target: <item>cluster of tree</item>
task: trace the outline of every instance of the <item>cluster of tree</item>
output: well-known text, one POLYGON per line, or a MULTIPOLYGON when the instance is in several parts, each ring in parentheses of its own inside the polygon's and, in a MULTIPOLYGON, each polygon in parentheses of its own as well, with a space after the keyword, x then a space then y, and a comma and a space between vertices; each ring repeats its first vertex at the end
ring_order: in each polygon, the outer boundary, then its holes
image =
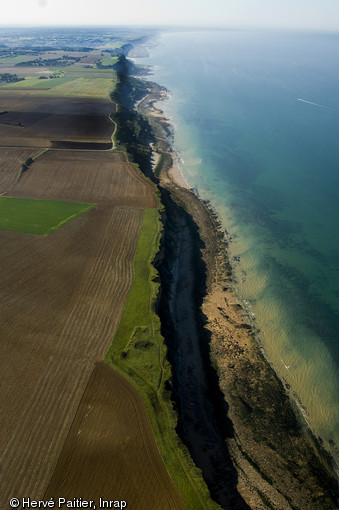
POLYGON ((93 50, 93 48, 86 46, 67 46, 69 45, 62 46, 58 45, 57 39, 54 45, 52 41, 50 46, 37 46, 33 48, 36 53, 49 52, 53 51, 74 52, 89 52, 93 50))
POLYGON ((26 43, 26 45, 18 47, 18 50, 13 49, 9 49, 9 47, 5 45, 0 45, 0 54, 6 52, 10 56, 14 56, 26 54, 34 55, 38 55, 44 52, 58 51, 69 52, 88 52, 93 50, 93 48, 85 46, 81 47, 66 46, 62 46, 58 45, 57 40, 55 44, 51 40, 51 44, 47 46, 32 45, 32 46, 26 43))
POLYGON ((23 164, 21 168, 21 173, 22 173, 28 170, 29 167, 34 161, 30 156, 23 164))
POLYGON ((23 66, 28 67, 32 66, 47 67, 65 67, 71 65, 76 62, 80 60, 80 57, 61 56, 61 58, 47 59, 38 58, 36 59, 17 63, 16 66, 23 66))
POLYGON ((0 75, 0 82, 3 83, 13 83, 24 80, 26 78, 20 77, 19 77, 15 74, 7 73, 3 73, 1 74, 0 75))
POLYGON ((2 58, 11 57, 15 57, 24 55, 28 55, 32 56, 39 55, 40 52, 36 50, 23 48, 16 49, 10 48, 4 45, 3 47, 0 47, 0 57, 2 58))
POLYGON ((1 58, 5 58, 11 56, 13 56, 13 52, 9 50, 6 46, 1 46, 0 49, 0 56, 1 58))

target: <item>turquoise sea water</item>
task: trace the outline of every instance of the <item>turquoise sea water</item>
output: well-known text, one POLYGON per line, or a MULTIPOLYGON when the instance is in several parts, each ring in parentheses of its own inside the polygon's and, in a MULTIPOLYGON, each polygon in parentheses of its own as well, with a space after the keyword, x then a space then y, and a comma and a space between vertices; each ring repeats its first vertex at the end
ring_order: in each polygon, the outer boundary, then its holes
POLYGON ((149 58, 138 58, 136 62, 152 66, 150 79, 168 88, 171 97, 160 105, 175 126, 174 146, 180 158, 180 167, 188 183, 214 204, 232 238, 230 252, 234 262, 239 300, 244 302, 260 330, 260 338, 268 358, 283 380, 291 386, 291 392, 316 435, 321 437, 326 447, 339 459, 339 168, 339 34, 283 33, 233 31, 167 32, 161 34, 149 51, 149 58))

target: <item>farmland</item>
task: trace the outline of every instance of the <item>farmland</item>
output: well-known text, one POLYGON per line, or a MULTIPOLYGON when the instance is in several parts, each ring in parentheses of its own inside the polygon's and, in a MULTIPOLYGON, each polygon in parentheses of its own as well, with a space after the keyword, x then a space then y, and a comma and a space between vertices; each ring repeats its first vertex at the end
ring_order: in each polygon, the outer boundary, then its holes
POLYGON ((8 91, 15 92, 24 91, 29 95, 42 94, 49 96, 85 97, 102 98, 107 98, 113 87, 113 82, 112 78, 108 78, 102 77, 98 78, 88 77, 63 77, 45 80, 43 81, 36 76, 27 78, 23 81, 2 85, 2 92, 8 91))
POLYGON ((3 196, 0 199, 0 230, 7 230, 37 234, 42 235, 47 235, 56 230, 70 221, 92 208, 95 204, 89 204, 78 202, 70 202, 32 199, 3 196))
POLYGON ((97 363, 84 394, 44 499, 62 496, 70 499, 77 493, 87 500, 112 499, 113 493, 116 500, 127 500, 128 507, 143 510, 151 508, 174 510, 183 510, 184 507, 173 484, 167 474, 157 449, 147 415, 141 398, 125 379, 103 363, 97 363), (130 481, 127 491, 126 480, 130 481))
MULTIPOLYGON (((30 493, 41 495, 49 480, 96 359, 103 358, 116 329, 132 279, 132 261, 143 216, 142 200, 138 198, 138 207, 127 206, 125 202, 133 202, 128 196, 128 188, 119 198, 118 193, 109 200, 101 195, 101 186, 106 187, 102 174, 97 183, 90 180, 91 198, 96 199, 97 206, 47 237, 41 237, 7 231, 0 231, 1 301, 0 310, 2 331, 1 356, 2 360, 1 407, 7 411, 1 414, 1 449, 4 454, 2 462, 2 483, 7 489, 3 497, 15 490, 22 495, 30 493), (45 417, 36 421, 36 416, 45 417)), ((135 189, 142 189, 141 179, 133 165, 121 160, 120 155, 110 154, 113 164, 111 170, 121 165, 127 175, 131 173, 135 189)), ((144 207, 156 204, 153 188, 144 180, 144 207)), ((68 168, 75 199, 80 199, 76 194, 77 184, 83 177, 80 172, 72 179, 71 164, 68 168)), ((34 163, 20 181, 20 187, 34 172, 34 163)), ((57 196, 57 186, 51 188, 57 196)), ((120 190, 125 186, 120 181, 120 190)), ((88 152, 90 158, 95 156, 88 152)))
MULTIPOLYGON (((76 54, 82 60, 60 70, 40 67, 14 65, 37 57, 14 53, 0 62, 0 72, 7 68, 25 78, 20 87, 0 86, 0 279, 0 309, 2 377, 0 383, 0 395, 1 507, 6 509, 10 496, 42 498, 47 489, 55 494, 64 488, 71 498, 77 488, 77 478, 82 473, 82 491, 87 485, 92 495, 112 497, 111 486, 118 484, 121 497, 131 502, 140 500, 141 488, 149 494, 144 502, 157 501, 165 508, 182 509, 182 503, 158 453, 141 398, 133 388, 109 367, 101 363, 116 331, 133 278, 132 263, 144 217, 152 216, 155 225, 158 203, 153 185, 143 177, 124 153, 111 151, 113 126, 108 115, 115 109, 108 97, 114 86, 114 71, 89 67, 103 58, 111 59, 110 54, 95 50, 76 54), (75 458, 87 459, 80 471, 78 464, 69 466, 67 491, 57 474, 71 445, 76 424, 84 431, 82 443, 75 442, 75 458), (109 476, 92 477, 93 455, 109 476), (88 419, 82 412, 88 399, 94 411, 88 419), (133 469, 135 479, 132 485, 128 475, 133 469), (137 448, 139 458, 130 461, 137 448), (108 469, 116 463, 117 471, 108 469), (38 79, 53 74, 54 78, 38 79), (28 159, 31 163, 21 171, 28 159)), ((48 56, 41 52, 41 57, 62 58, 59 50, 48 56)), ((104 38, 105 49, 114 45, 104 38)))
POLYGON ((126 155, 122 153, 87 151, 55 151, 51 150, 43 154, 34 164, 34 171, 27 171, 15 188, 15 196, 44 199, 61 200, 71 200, 76 196, 78 201, 93 202, 112 206, 128 206, 144 208, 157 207, 157 203, 152 184, 145 180, 128 161, 126 155))
POLYGON ((198 471, 189 457, 187 451, 179 441, 174 432, 176 424, 176 418, 166 386, 171 375, 171 369, 166 357, 166 348, 160 330, 161 326, 159 318, 155 311, 155 302, 159 285, 156 271, 151 263, 158 250, 160 233, 159 228, 158 213, 156 209, 147 209, 145 213, 133 261, 133 281, 121 318, 118 328, 105 358, 106 362, 130 381, 143 398, 149 416, 153 431, 159 450, 173 481, 179 489, 185 508, 199 510, 215 510, 219 508, 210 498, 207 488, 198 471))
POLYGON ((117 63, 118 60, 117 57, 103 57, 98 63, 99 66, 102 67, 100 66, 106 67, 111 66, 116 63, 117 63))
POLYGON ((38 151, 32 149, 10 148, 12 149, 4 148, 0 148, 0 196, 10 190, 18 180, 20 174, 20 170, 22 165, 27 159, 36 155, 38 151))
MULTIPOLYGON (((73 52, 80 60, 59 69, 35 65, 20 65, 21 52, 0 61, 0 72, 8 67, 26 80, 0 86, 0 279, 0 310, 2 377, 0 384, 1 405, 0 472, 1 506, 7 505, 10 497, 50 498, 59 496, 73 498, 79 490, 82 497, 112 499, 112 487, 117 488, 114 497, 126 500, 141 510, 151 507, 163 510, 215 508, 199 474, 175 433, 176 418, 165 384, 170 375, 159 319, 154 310, 158 285, 152 262, 158 250, 161 230, 158 195, 152 182, 144 178, 125 152, 118 152, 112 145, 113 122, 108 117, 115 109, 108 96, 115 86, 116 71, 99 67, 117 62, 113 47, 128 45, 128 41, 111 41, 103 36, 103 47, 84 51, 78 33, 79 51, 73 52), (180 489, 180 497, 173 480, 180 489)), ((41 52, 41 58, 59 59, 68 53, 56 48, 53 52, 41 52)), ((31 62, 39 59, 35 49, 28 51, 31 62)), ((128 129, 144 126, 135 120, 128 129)), ((150 134, 145 130, 143 144, 150 134)))
POLYGON ((103 148, 110 148, 112 144, 111 139, 113 126, 108 116, 112 109, 112 105, 109 100, 101 99, 60 97, 46 98, 40 95, 28 99, 23 92, 19 95, 4 93, 0 89, 0 96, 1 106, 4 112, 0 117, 0 143, 2 147, 52 147, 56 145, 61 149, 64 142, 99 143, 105 144, 103 148))

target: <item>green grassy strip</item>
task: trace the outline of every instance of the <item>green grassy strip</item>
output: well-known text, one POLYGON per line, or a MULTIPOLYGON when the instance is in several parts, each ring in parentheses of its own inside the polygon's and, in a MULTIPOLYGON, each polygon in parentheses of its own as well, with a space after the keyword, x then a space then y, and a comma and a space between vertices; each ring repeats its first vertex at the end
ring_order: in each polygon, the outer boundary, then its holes
POLYGON ((170 155, 170 154, 162 152, 160 156, 159 160, 155 168, 154 169, 154 176, 159 177, 161 173, 164 169, 168 169, 171 167, 172 163, 172 159, 170 155))
POLYGON ((0 229, 5 230, 35 234, 46 236, 50 234, 62 226, 94 207, 95 204, 87 203, 32 199, 0 196, 0 229))
POLYGON ((177 418, 172 406, 169 393, 165 388, 165 382, 170 378, 171 372, 170 366, 166 359, 166 348, 160 332, 160 321, 155 312, 155 301, 160 286, 156 281, 157 273, 152 263, 159 248, 161 226, 159 210, 155 209, 145 209, 143 221, 137 246, 133 261, 133 282, 125 306, 118 329, 104 361, 127 378, 142 396, 147 410, 159 450, 172 479, 178 489, 187 510, 215 510, 220 508, 211 498, 200 472, 194 465, 188 452, 178 437, 175 430, 177 418))

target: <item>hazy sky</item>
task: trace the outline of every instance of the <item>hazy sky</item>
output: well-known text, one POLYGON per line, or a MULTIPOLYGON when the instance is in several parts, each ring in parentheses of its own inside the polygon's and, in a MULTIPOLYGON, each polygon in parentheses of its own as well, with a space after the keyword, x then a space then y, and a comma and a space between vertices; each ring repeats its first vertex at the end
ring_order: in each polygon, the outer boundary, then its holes
POLYGON ((311 29, 339 30, 339 0, 1 0, 0 25, 13 24, 31 24, 35 25, 48 24, 93 24, 118 25, 127 24, 150 25, 190 25, 226 27, 281 27, 311 29))

